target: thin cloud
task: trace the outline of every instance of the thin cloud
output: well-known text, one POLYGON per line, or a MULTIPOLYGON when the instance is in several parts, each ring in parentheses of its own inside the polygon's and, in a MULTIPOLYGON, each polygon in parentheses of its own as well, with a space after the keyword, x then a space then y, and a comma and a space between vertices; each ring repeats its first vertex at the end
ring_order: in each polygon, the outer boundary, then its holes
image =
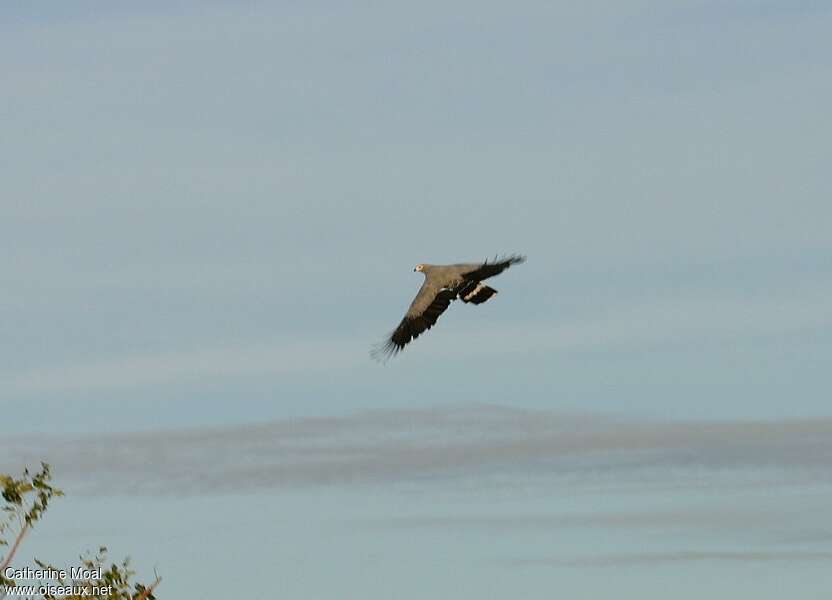
POLYGON ((43 460, 51 461, 63 480, 80 489, 96 490, 104 480, 110 493, 179 494, 298 488, 320 485, 352 485, 475 480, 481 483, 510 485, 520 477, 527 483, 568 480, 571 486, 674 484, 692 486, 741 485, 758 477, 767 482, 832 483, 832 419, 773 422, 730 421, 720 422, 639 422, 588 415, 571 415, 484 406, 374 412, 339 418, 305 418, 258 425, 209 429, 78 437, 57 437, 34 445, 29 438, 6 438, 0 468, 14 469, 43 460))
POLYGON ((465 530, 508 531, 528 531, 537 532, 549 530, 600 528, 604 530, 655 529, 680 528, 716 529, 759 526, 770 523, 773 519, 783 517, 783 511, 772 509, 726 509, 722 507, 695 507, 670 510, 648 510, 625 512, 599 512, 507 515, 503 514, 487 514, 473 515, 463 514, 393 517, 363 520, 362 524, 372 527, 402 529, 435 529, 443 531, 465 530))
MULTIPOLYGON (((832 327, 832 311, 827 300, 832 293, 829 288, 808 288, 796 293, 753 300, 743 297, 710 296, 678 302, 667 302, 622 308, 610 315, 601 315, 573 322, 494 327, 456 333, 466 340, 464 345, 431 347, 430 357, 437 358, 536 351, 560 352, 625 350, 639 347, 685 343, 716 343, 729 339, 781 335, 832 327)), ((173 351, 157 354, 128 356, 72 365, 39 368, 26 372, 5 374, 2 391, 10 397, 63 392, 90 391, 197 382, 205 380, 343 369, 369 365, 366 353, 372 340, 363 340, 345 340, 291 341, 173 351)))
POLYGON ((355 343, 331 341, 314 342, 294 342, 211 348, 126 357, 76 365, 37 369, 10 377, 4 387, 7 394, 14 395, 114 389, 198 381, 208 378, 221 378, 304 372, 352 367, 366 359, 355 343))
POLYGON ((806 286, 786 293, 751 298, 746 296, 713 294, 696 297, 619 307, 613 312, 566 323, 516 327, 512 330, 488 329, 466 334, 466 346, 471 352, 487 353, 508 347, 517 350, 581 351, 585 350, 604 351, 695 342, 699 344, 720 343, 726 340, 784 335, 832 327, 832 310, 828 301, 832 291, 828 286, 806 286))
POLYGON ((832 561, 832 552, 780 552, 748 551, 679 551, 663 553, 639 553, 619 554, 573 558, 534 559, 509 561, 510 566, 588 567, 654 566, 664 564, 698 562, 784 562, 807 561, 832 561))

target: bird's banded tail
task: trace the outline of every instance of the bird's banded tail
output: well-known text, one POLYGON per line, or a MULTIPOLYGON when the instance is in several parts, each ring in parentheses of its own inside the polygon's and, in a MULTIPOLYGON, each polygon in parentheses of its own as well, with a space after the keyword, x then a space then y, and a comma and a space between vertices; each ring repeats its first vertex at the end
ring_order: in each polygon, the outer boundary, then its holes
POLYGON ((497 291, 481 282, 472 281, 465 284, 460 290, 458 295, 461 300, 466 303, 480 304, 486 301, 498 292, 497 291))

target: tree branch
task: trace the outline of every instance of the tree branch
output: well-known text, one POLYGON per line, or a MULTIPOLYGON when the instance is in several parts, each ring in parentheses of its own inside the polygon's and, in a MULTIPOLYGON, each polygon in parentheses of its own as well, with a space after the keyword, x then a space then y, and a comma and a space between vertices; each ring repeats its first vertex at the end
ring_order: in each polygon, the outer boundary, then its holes
POLYGON ((158 575, 154 583, 150 587, 145 589, 144 592, 135 600, 146 600, 148 596, 152 593, 162 580, 158 575))
POLYGON ((7 568, 16 552, 23 538, 26 534, 30 528, 30 524, 26 522, 21 529, 16 538, 14 543, 5 559, 0 567, 0 572, 3 572, 7 568))

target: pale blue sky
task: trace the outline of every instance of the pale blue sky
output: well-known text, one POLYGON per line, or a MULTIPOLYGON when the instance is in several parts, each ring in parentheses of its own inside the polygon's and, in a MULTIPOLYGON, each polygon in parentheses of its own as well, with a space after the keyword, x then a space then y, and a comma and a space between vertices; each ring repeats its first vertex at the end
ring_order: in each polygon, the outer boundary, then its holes
POLYGON ((270 579, 292 598, 539 598, 560 591, 574 598, 663 597, 672 581, 680 599, 728 590, 733 598, 821 597, 830 586, 829 364, 832 360, 832 191, 828 172, 832 95, 832 11, 824 1, 591 1, 579 3, 277 3, 273 2, 5 3, 0 10, 0 176, 0 333, 0 406, 9 452, 0 452, 0 470, 37 458, 35 432, 57 435, 47 451, 69 496, 29 542, 38 557, 109 543, 167 575, 162 597, 203 598, 209 591, 193 587, 198 573, 234 566, 253 570, 238 580, 270 579), (501 294, 481 308, 453 306, 439 326, 384 367, 370 361, 367 350, 397 323, 420 282, 414 263, 470 261, 505 252, 526 253, 529 261, 494 280, 501 294), (642 448, 582 439, 564 451, 560 429, 532 432, 534 422, 561 419, 592 431, 618 419, 642 448), (141 515, 126 524, 117 519, 124 493, 136 488, 117 466, 131 458, 116 451, 121 439, 145 461, 126 470, 142 480, 141 515), (688 446, 656 461, 680 427, 695 427, 688 446), (740 435, 762 421, 776 433, 747 440, 740 435), (747 527, 720 527, 739 511, 751 514, 747 527), (263 444, 242 444, 250 427, 263 427, 263 444), (355 427, 367 433, 366 445, 340 439, 355 427), (97 523, 81 540, 75 519, 97 523), (207 522, 216 529, 212 544, 199 541, 207 522), (695 429, 703 420, 717 424, 714 435, 695 429), (488 435, 508 427, 507 441, 488 435), (295 446, 290 431, 310 438, 295 446), (274 462, 285 446, 293 458, 274 462))

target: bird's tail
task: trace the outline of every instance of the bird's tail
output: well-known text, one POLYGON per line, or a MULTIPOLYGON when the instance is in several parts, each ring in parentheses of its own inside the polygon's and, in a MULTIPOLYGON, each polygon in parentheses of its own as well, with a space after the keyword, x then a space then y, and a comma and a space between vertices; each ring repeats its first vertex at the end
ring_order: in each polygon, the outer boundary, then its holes
POLYGON ((496 290, 481 282, 470 282, 461 289, 459 293, 459 298, 466 303, 480 304, 486 301, 498 292, 496 290))

